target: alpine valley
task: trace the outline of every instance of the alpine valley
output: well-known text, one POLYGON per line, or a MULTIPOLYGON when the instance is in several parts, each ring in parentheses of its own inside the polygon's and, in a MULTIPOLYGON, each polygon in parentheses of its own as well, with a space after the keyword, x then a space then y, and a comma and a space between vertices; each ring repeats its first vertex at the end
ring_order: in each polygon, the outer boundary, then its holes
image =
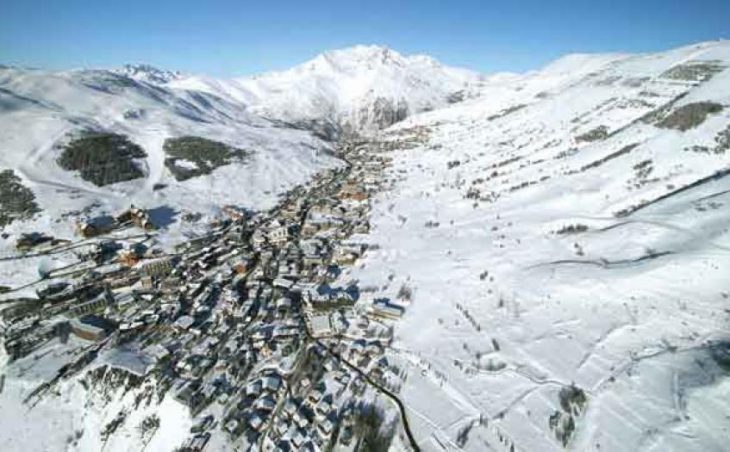
POLYGON ((730 441, 730 41, 712 41, 653 54, 578 54, 565 56, 538 71, 486 75, 444 65, 425 55, 406 56, 380 46, 359 46, 324 53, 292 69, 243 78, 221 79, 133 65, 111 70, 89 69, 55 72, 0 65, 0 443, 6 451, 382 451, 724 451, 730 441))

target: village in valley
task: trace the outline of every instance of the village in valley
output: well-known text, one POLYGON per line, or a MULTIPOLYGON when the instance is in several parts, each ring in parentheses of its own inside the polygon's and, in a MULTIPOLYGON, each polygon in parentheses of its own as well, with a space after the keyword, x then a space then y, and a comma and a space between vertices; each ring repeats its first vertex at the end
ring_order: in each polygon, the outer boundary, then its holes
MULTIPOLYGON (((135 404, 155 404, 170 396, 187 408, 194 423, 187 438, 180 438, 179 450, 201 451, 211 444, 241 450, 377 450, 386 415, 397 428, 400 439, 407 443, 407 427, 392 381, 399 371, 383 354, 393 339, 392 320, 401 317, 408 301, 383 298, 362 291, 355 280, 343 283, 342 272, 368 251, 369 212, 372 197, 385 186, 384 170, 390 163, 389 151, 404 144, 397 141, 347 142, 337 150, 345 165, 319 173, 310 183, 287 191, 278 205, 267 212, 254 212, 234 206, 223 207, 224 217, 210 225, 209 232, 166 251, 155 246, 156 225, 146 210, 133 207, 115 216, 88 219, 78 225, 79 242, 60 240, 41 234, 26 234, 16 243, 21 256, 74 252, 79 262, 67 268, 46 271, 35 287, 38 299, 23 299, 5 298, 14 303, 5 310, 4 346, 13 361, 39 353, 50 343, 80 342, 54 377, 36 388, 24 402, 30 406, 53 393, 55 385, 74 376, 90 387, 101 383, 136 391, 135 404)), ((129 414, 122 410, 101 432, 102 439, 111 437, 129 414)), ((152 437, 160 423, 159 417, 150 414, 140 425, 141 434, 152 437)))
MULTIPOLYGON (((44 69, 0 61, 0 429, 0 452, 219 452, 405 452, 726 451, 730 435, 730 40, 712 40, 657 52, 568 54, 527 73, 482 73, 443 64, 428 55, 405 55, 384 46, 364 45, 327 51, 289 69, 234 78, 160 69, 147 65, 44 69)), ((176 26, 198 47, 212 16, 195 11, 195 34, 176 26)), ((287 51, 277 35, 277 59, 304 53, 306 41, 287 51)), ((241 14, 270 29, 272 16, 259 21, 248 9, 241 14)), ((115 64, 113 54, 83 62, 115 64)), ((186 59, 184 67, 204 69, 201 62, 186 59)), ((215 72, 240 65, 231 58, 215 72)), ((241 51, 216 44, 220 54, 241 51)), ((272 49, 257 44, 256 58, 272 49)), ((112 26, 97 28, 129 38, 112 26)))

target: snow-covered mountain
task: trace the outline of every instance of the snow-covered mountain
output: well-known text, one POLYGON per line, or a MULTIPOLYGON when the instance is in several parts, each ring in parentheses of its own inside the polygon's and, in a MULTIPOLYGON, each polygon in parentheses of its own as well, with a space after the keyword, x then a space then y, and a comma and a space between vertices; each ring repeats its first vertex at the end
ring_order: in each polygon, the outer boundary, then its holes
POLYGON ((35 215, 33 229, 45 230, 60 216, 71 212, 114 211, 129 203, 151 206, 166 206, 177 211, 210 211, 225 203, 262 207, 270 205, 288 188, 309 178, 315 171, 339 163, 331 157, 332 140, 344 133, 368 134, 404 119, 407 115, 442 106, 476 94, 483 77, 469 71, 446 67, 425 56, 403 56, 387 48, 362 46, 324 53, 311 61, 284 72, 243 79, 225 80, 187 75, 146 65, 129 65, 113 70, 88 69, 56 72, 8 67, 0 68, 0 121, 4 125, 0 135, 0 169, 9 169, 32 191, 42 215, 35 215), (98 168, 95 182, 88 177, 92 170, 60 165, 64 147, 86 133, 119 135, 138 147, 146 156, 114 164, 128 167, 123 177, 102 177, 107 183, 99 184, 98 168), (246 153, 246 160, 235 158, 200 172, 199 163, 175 157, 164 150, 165 140, 188 136, 213 140, 246 153), (233 179, 246 190, 231 190, 233 179))
POLYGON ((21 227, 45 229, 60 216, 94 207, 96 211, 113 211, 131 203, 153 207, 163 205, 178 211, 206 211, 227 203, 264 207, 276 201, 277 195, 292 185, 305 181, 318 170, 337 163, 330 155, 332 146, 304 131, 282 126, 252 113, 235 99, 222 98, 209 93, 168 87, 175 75, 145 67, 127 67, 120 71, 92 70, 51 72, 13 68, 0 69, 0 149, 0 168, 12 170, 33 193, 42 214, 34 217, 37 224, 21 227), (59 163, 65 145, 86 133, 120 135, 139 146, 146 156, 133 162, 139 169, 138 177, 118 183, 98 185, 84 178, 82 172, 65 168, 59 163), (243 150, 248 154, 246 160, 234 159, 199 177, 181 179, 173 174, 168 153, 163 148, 165 140, 185 136, 201 137, 243 150), (232 180, 245 189, 232 189, 232 180))
POLYGON ((156 84, 165 84, 169 82, 181 78, 181 72, 163 70, 147 64, 126 64, 121 68, 114 70, 115 73, 138 80, 156 84))
POLYGON ((404 56, 388 48, 376 46, 357 46, 351 48, 326 52, 290 70, 231 80, 220 80, 201 77, 192 77, 173 80, 172 86, 208 92, 223 97, 236 99, 264 117, 308 127, 314 127, 325 136, 335 137, 341 133, 370 133, 388 126, 413 114, 445 106, 477 93, 484 76, 470 71, 445 66, 424 55, 404 56))
MULTIPOLYGON (((72 232, 63 220, 77 210, 111 210, 132 202, 150 207, 169 206, 175 211, 201 212, 223 204, 270 207, 280 192, 338 161, 327 154, 332 144, 309 133, 331 138, 353 131, 385 140, 392 164, 385 176, 394 187, 373 197, 369 233, 354 237, 372 246, 336 283, 358 282, 364 293, 357 306, 365 310, 372 299, 398 301, 406 313, 393 324, 395 341, 385 351, 418 444, 423 450, 512 451, 722 451, 730 439, 727 401, 730 396, 729 282, 730 266, 730 41, 703 43, 654 54, 569 55, 535 72, 486 77, 440 65, 426 56, 407 57, 379 47, 360 47, 327 53, 288 71, 226 81, 132 66, 120 71, 75 71, 60 73, 0 68, 0 166, 13 171, 34 194, 41 212, 5 226, 5 233, 44 229, 64 238, 72 232), (99 187, 57 164, 61 148, 81 130, 121 133, 143 148, 148 157, 134 159, 144 177, 99 187), (165 139, 190 135, 217 141, 251 153, 204 174, 179 181, 166 161, 165 139)), ((10 365, 0 406, 0 440, 17 448, 90 450, 103 444, 97 432, 138 395, 134 391, 114 396, 112 403, 74 381, 64 382, 66 391, 27 411, 22 398, 61 367, 66 349, 58 345, 10 365), (77 428, 87 430, 82 439, 72 437, 77 428)), ((107 446, 111 451, 141 447, 134 430, 144 416, 159 414, 164 421, 150 448, 172 451, 193 421, 167 398, 161 405, 146 404, 107 446)), ((0 285, 18 286, 36 278, 37 260, 0 264, 0 285)), ((181 158, 176 164, 195 169, 196 162, 181 158)))
POLYGON ((372 231, 367 240, 378 247, 342 280, 358 279, 363 287, 379 288, 375 296, 397 300, 404 285, 414 293, 403 319, 397 322, 393 358, 407 373, 403 393, 419 443, 424 450, 613 451, 718 451, 727 449, 730 382, 728 370, 730 237, 730 41, 704 43, 650 55, 575 55, 561 59, 542 70, 487 85, 478 99, 410 118, 388 130, 393 142, 411 143, 408 150, 395 152, 390 176, 396 184, 375 203, 372 231))

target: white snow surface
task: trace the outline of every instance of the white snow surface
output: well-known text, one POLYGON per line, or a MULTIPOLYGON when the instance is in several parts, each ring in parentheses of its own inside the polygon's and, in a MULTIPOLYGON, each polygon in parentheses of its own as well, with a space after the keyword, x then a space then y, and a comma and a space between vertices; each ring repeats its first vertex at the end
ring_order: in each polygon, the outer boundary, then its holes
MULTIPOLYGON (((1 166, 16 169, 38 197, 44 213, 32 222, 14 224, 9 229, 56 228, 54 216, 96 201, 108 207, 134 203, 196 209, 223 204, 271 205, 283 187, 303 181, 319 168, 338 162, 311 151, 327 146, 304 131, 278 127, 262 117, 286 121, 347 119, 359 114, 361 99, 405 98, 410 113, 441 107, 409 118, 388 129, 382 136, 408 135, 415 128, 429 128, 429 142, 415 148, 397 151, 388 175, 396 185, 375 199, 370 234, 361 238, 377 246, 341 278, 359 280, 361 286, 386 287, 378 296, 395 297, 402 284, 413 288, 413 298, 402 320, 394 322, 396 341, 389 354, 409 372, 401 393, 420 446, 425 450, 563 451, 547 420, 559 407, 558 392, 572 383, 586 391, 587 404, 565 449, 585 451, 723 451, 730 440, 730 379, 708 354, 707 344, 730 337, 730 177, 717 174, 730 168, 730 151, 702 153, 684 149, 696 145, 711 146, 730 123, 730 42, 720 40, 649 55, 570 55, 537 72, 486 77, 442 67, 427 57, 403 57, 385 48, 365 47, 328 53, 289 71, 230 81, 174 75, 157 82, 121 87, 107 82, 120 74, 95 71, 56 73, 0 68, 0 122, 1 166), (147 179, 99 189, 54 166, 54 143, 79 126, 129 133, 149 153, 147 179), (219 169, 211 175, 177 184, 163 169, 161 149, 163 138, 191 132, 256 150, 253 162, 219 169), (713 101, 725 107, 687 131, 660 128, 645 115, 668 103, 671 110, 699 101, 713 101), (668 69, 695 61, 716 62, 725 68, 706 82, 668 78, 668 69), (575 138, 603 125, 609 136, 590 143, 575 138), (446 107, 447 94, 468 90, 467 100, 446 107), (488 422, 473 427, 464 443, 457 444, 460 431, 480 418, 488 422), (123 119, 129 109, 144 111, 142 120, 123 119), (585 225, 584 232, 559 234, 568 225, 585 225), (172 187, 160 193, 151 189, 159 181, 172 187)), ((0 442, 11 450, 100 450, 99 430, 131 397, 120 395, 104 408, 75 381, 65 382, 62 393, 29 411, 20 401, 42 379, 39 375, 67 346, 55 345, 30 368, 34 355, 5 367, 5 389, 0 395, 0 442), (82 426, 85 432, 77 444, 66 433, 82 426)), ((173 450, 192 422, 168 399, 154 409, 164 422, 147 450, 173 450)), ((140 450, 132 431, 115 435, 114 450, 140 450)), ((14 267, 1 273, 20 279, 23 270, 14 267)), ((131 431, 148 412, 140 411, 128 426, 131 431)))
POLYGON ((376 201, 370 235, 363 238, 379 246, 342 280, 357 279, 363 287, 388 287, 381 295, 395 299, 402 284, 413 288, 413 299, 403 319, 395 323, 397 341, 393 357, 410 364, 403 393, 419 442, 424 450, 563 450, 549 426, 549 416, 559 409, 558 390, 573 383, 584 390, 588 399, 586 411, 575 418, 576 430, 566 448, 584 451, 722 451, 730 440, 729 378, 708 355, 707 344, 730 337, 730 212, 730 177, 706 178, 730 169, 730 151, 702 153, 684 149, 696 145, 710 145, 730 123, 730 42, 703 43, 654 55, 582 55, 566 57, 538 72, 512 77, 485 87, 480 98, 404 120, 386 132, 405 137, 416 127, 430 129, 429 143, 397 153, 389 176, 396 184, 376 201), (686 132, 658 127, 654 121, 639 118, 685 93, 669 110, 694 102, 713 101, 725 107, 686 132), (666 76, 670 68, 698 61, 719 63, 725 69, 706 82, 681 81, 666 76), (610 135, 594 142, 578 142, 576 137, 603 124, 610 135), (472 428, 464 445, 457 445, 458 434, 481 417, 489 422, 472 428), (586 225, 586 232, 558 234, 567 225, 586 225), (658 200, 623 217, 616 213, 654 200, 658 200), (471 189, 478 189, 482 200, 465 197, 471 189), (628 152, 612 154, 634 144, 628 152))

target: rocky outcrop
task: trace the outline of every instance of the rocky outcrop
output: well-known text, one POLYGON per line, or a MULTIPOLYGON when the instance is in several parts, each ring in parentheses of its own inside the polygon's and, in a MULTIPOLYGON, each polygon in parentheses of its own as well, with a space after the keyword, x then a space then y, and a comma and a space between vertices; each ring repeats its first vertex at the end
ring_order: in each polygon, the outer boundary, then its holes
POLYGON ((405 119, 410 113, 410 108, 408 102, 404 99, 400 99, 396 100, 383 97, 379 97, 371 101, 366 99, 361 102, 358 108, 345 115, 338 121, 341 132, 346 135, 369 135, 373 133, 386 128, 396 123, 405 119))

